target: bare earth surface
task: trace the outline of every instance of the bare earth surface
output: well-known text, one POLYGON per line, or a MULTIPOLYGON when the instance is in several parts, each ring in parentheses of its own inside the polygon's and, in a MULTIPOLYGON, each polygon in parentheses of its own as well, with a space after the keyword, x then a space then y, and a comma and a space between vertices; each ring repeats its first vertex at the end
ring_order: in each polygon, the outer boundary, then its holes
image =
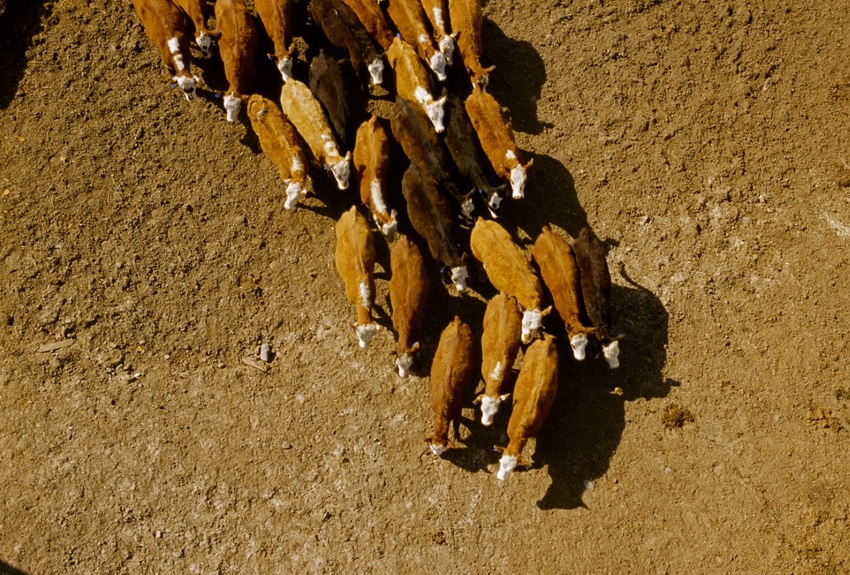
MULTIPOLYGON (((367 350, 359 349, 349 325, 355 320, 333 263, 334 221, 356 198, 314 172, 315 191, 297 211, 284 211, 279 178, 246 122, 228 126, 219 100, 208 93, 190 103, 168 86, 166 74, 128 0, 10 0, 0 28, 0 573, 752 573, 845 574, 850 572, 850 383, 848 366, 850 223, 850 12, 844 2, 620 0, 547 2, 492 0, 485 6, 484 58, 497 65, 488 88, 511 113, 519 144, 534 159, 525 200, 506 202, 503 224, 524 247, 547 224, 574 237, 588 224, 610 247, 616 330, 624 333, 619 371, 594 356, 579 364, 562 352, 559 397, 540 437, 526 447, 535 465, 500 484, 493 444, 505 444, 506 409, 490 429, 470 422, 445 458, 433 457, 422 439, 431 432, 428 368, 441 330, 457 313, 479 332, 486 298, 494 292, 479 273, 461 298, 434 284, 417 373, 401 381, 392 366, 393 332, 380 332, 367 350), (268 342, 276 354, 266 373, 242 362, 268 342)), ((377 234, 380 319, 388 328, 388 247, 377 234)), ((305 77, 315 30, 302 21, 296 76, 305 77)), ((196 71, 211 87, 224 88, 214 63, 196 71)), ((369 109, 384 116, 390 96, 376 89, 369 109)), ((267 92, 274 98, 274 69, 266 65, 267 92)), ((474 418, 471 391, 464 416, 474 418)))

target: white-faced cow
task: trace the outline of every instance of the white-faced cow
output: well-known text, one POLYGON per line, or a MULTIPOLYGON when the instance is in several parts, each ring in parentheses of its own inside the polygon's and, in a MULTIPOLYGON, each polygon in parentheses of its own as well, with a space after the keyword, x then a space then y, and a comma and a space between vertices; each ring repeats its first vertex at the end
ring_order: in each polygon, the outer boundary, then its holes
POLYGON ((497 290, 515 296, 523 311, 521 340, 526 345, 538 334, 542 326, 542 318, 549 313, 551 307, 542 310, 543 296, 542 287, 524 251, 514 243, 509 233, 498 223, 479 218, 472 231, 470 242, 473 256, 482 263, 489 280, 497 290))
POLYGON ((178 7, 192 21, 195 32, 195 41, 202 54, 202 58, 209 59, 212 55, 211 46, 213 38, 217 38, 220 34, 218 30, 210 30, 207 25, 208 18, 213 14, 209 4, 206 0, 173 0, 178 7))
POLYGON ((591 323, 595 328, 594 333, 602 345, 603 354, 611 369, 619 367, 619 340, 622 336, 613 336, 611 302, 611 280, 604 248, 598 238, 587 228, 582 228, 578 238, 572 243, 579 271, 582 295, 586 311, 591 323))
POLYGON ((539 269, 544 283, 551 293, 555 309, 565 326, 575 360, 584 360, 589 333, 593 333, 594 328, 584 326, 581 320, 583 308, 578 268, 570 244, 560 235, 545 225, 532 247, 531 254, 539 269))
POLYGON ((493 71, 493 66, 485 68, 481 65, 482 47, 481 33, 483 21, 483 15, 480 0, 448 0, 451 28, 456 37, 457 47, 464 65, 470 76, 473 85, 483 89, 487 86, 489 79, 489 73, 493 71))
POLYGON ((369 72, 372 82, 376 85, 380 85, 383 81, 383 74, 384 64, 378 53, 374 41, 354 11, 341 0, 310 0, 309 11, 330 42, 335 46, 347 50, 353 67, 359 74, 361 65, 365 64, 369 72))
POLYGON ((148 36, 159 50, 162 61, 175 83, 188 101, 195 100, 198 79, 190 72, 191 54, 187 37, 186 22, 184 15, 171 0, 133 0, 133 4, 138 15, 148 36))
POLYGON ((443 116, 446 97, 434 99, 429 76, 425 68, 411 45, 400 37, 396 37, 387 52, 388 62, 395 73, 396 83, 396 91, 398 96, 406 100, 418 102, 426 112, 436 131, 441 134, 444 130, 443 116))
POLYGON ((443 53, 436 47, 427 27, 427 17, 419 0, 388 0, 386 9, 389 16, 402 38, 414 48, 419 57, 428 64, 440 81, 444 81, 446 77, 446 59, 443 53))
POLYGON ((431 404, 434 415, 434 434, 426 438, 432 452, 436 455, 442 455, 448 448, 448 439, 449 425, 453 426, 455 439, 459 439, 459 430, 463 395, 470 383, 473 372, 473 347, 472 332, 469 326, 456 317, 442 332, 431 368, 431 404))
POLYGON ((370 209, 376 224, 387 239, 392 240, 398 227, 396 210, 389 207, 387 200, 387 188, 389 179, 391 142, 382 121, 373 115, 369 120, 364 121, 358 129, 356 134, 353 161, 354 167, 359 176, 361 201, 370 209))
POLYGON ((398 335, 396 354, 396 364, 400 378, 408 377, 414 358, 414 353, 418 351, 422 323, 429 291, 429 284, 422 255, 416 245, 405 234, 399 234, 391 249, 391 278, 389 284, 389 289, 393 326, 398 335))
POLYGON ((550 410, 556 396, 558 385, 558 354, 553 335, 547 335, 541 340, 537 340, 526 350, 513 394, 513 408, 508 426, 509 445, 505 448, 495 446, 501 455, 497 477, 501 481, 508 479, 517 465, 529 466, 529 462, 522 457, 522 451, 528 440, 537 436, 550 410))
POLYGON ((284 205, 286 209, 292 209, 306 194, 309 177, 307 173, 307 159, 298 135, 294 127, 283 115, 277 104, 255 93, 249 99, 247 109, 251 124, 258 137, 263 152, 278 168, 282 179, 286 187, 285 191, 287 198, 284 205))
POLYGON ((373 336, 380 327, 372 318, 372 312, 375 296, 374 268, 375 262, 375 253, 370 229, 366 220, 354 206, 342 215, 336 225, 336 238, 335 261, 337 269, 345 285, 346 298, 356 307, 357 320, 355 330, 360 348, 367 347, 373 336))
POLYGON ((485 392, 475 400, 481 405, 482 424, 486 426, 491 425, 500 405, 509 395, 501 393, 512 373, 513 366, 520 348, 522 328, 522 316, 516 298, 500 292, 488 302, 484 318, 483 333, 481 341, 482 351, 482 361, 481 374, 485 384, 485 392))
POLYGON ((247 101, 251 89, 256 77, 254 58, 258 41, 258 37, 255 24, 243 0, 217 0, 215 7, 216 24, 221 33, 219 47, 229 88, 224 97, 227 122, 235 122, 242 106, 243 101, 247 101))
POLYGON ((292 7, 295 0, 254 0, 255 10, 263 27, 273 44, 274 53, 268 55, 275 63, 284 81, 292 76, 292 66, 295 53, 295 46, 293 42, 292 27, 292 7))

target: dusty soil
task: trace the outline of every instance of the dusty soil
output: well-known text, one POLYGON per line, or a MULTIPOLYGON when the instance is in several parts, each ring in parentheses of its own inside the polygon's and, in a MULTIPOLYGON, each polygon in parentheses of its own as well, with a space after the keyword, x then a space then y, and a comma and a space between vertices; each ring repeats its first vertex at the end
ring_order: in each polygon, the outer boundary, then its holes
MULTIPOLYGON (((614 284, 615 328, 624 333, 620 369, 612 372, 599 357, 579 364, 562 353, 559 397, 541 436, 526 449, 536 464, 500 484, 492 446, 505 440, 506 412, 489 429, 470 422, 445 458, 432 457, 423 441, 431 426, 428 367, 440 331, 456 313, 480 330, 484 299, 493 293, 479 274, 462 298, 434 288, 417 373, 403 382, 392 368, 393 333, 385 331, 361 351, 348 326, 355 319, 333 265, 334 219, 356 199, 315 173, 315 192, 298 211, 286 212, 276 169, 262 154, 248 124, 227 125, 220 103, 210 92, 190 104, 174 90, 127 0, 10 0, 0 31, 0 573, 850 573, 850 385, 848 365, 850 220, 850 12, 839 2, 731 2, 625 0, 544 2, 492 0, 485 6, 484 53, 496 66, 489 89, 511 112, 519 143, 534 159, 525 200, 508 202, 502 222, 524 246, 545 223, 574 236, 587 224, 607 243, 614 284), (276 357, 264 373, 242 362, 270 342, 276 357), (664 423, 670 409, 692 414, 675 426, 664 423)), ((378 236, 381 321, 387 326, 388 249, 378 236)), ((197 72, 211 86, 221 88, 221 72, 212 63, 197 72)), ((369 108, 381 115, 390 99, 375 92, 369 108)), ((299 33, 302 49, 315 34, 305 23, 299 33)))

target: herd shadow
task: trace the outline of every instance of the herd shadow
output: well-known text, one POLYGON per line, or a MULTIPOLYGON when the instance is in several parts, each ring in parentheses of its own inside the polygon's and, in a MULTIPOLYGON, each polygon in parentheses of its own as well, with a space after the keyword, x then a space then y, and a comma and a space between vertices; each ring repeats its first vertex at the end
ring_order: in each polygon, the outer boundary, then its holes
POLYGON ((28 575, 24 572, 12 566, 1 560, 0 561, 0 575, 28 575))
POLYGON ((44 22, 52 9, 52 3, 47 3, 43 0, 8 0, 6 10, 0 17, 0 53, 4 62, 0 66, 0 109, 6 109, 17 94, 29 58, 28 53, 32 46, 33 39, 43 28, 42 22, 44 22))

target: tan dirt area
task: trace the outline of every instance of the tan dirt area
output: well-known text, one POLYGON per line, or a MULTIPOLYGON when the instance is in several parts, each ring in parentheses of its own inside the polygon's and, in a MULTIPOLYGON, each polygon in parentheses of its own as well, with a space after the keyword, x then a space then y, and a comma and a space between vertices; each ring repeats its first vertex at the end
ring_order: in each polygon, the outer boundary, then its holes
MULTIPOLYGON (((535 463, 500 483, 494 444, 506 445, 507 408, 490 428, 479 425, 470 392, 460 438, 443 458, 433 456, 423 440, 431 431, 429 366, 442 328, 458 314, 480 335, 485 300, 494 293, 479 269, 472 272, 469 293, 459 296, 442 287, 435 262, 420 357, 409 380, 397 377, 388 299, 389 247, 376 231, 379 332, 368 349, 359 349, 350 326, 355 317, 333 263, 335 219, 358 199, 354 188, 341 193, 324 173, 313 171, 314 191, 295 211, 286 211, 277 168, 264 156, 246 118, 231 125, 210 89, 224 89, 220 63, 195 63, 204 87, 191 103, 170 86, 157 52, 127 0, 10 0, 0 20, 0 574, 359 573, 713 573, 850 574, 850 336, 850 8, 842 2, 652 0, 490 1, 484 6, 484 60, 496 65, 488 89, 510 112, 519 145, 533 160, 524 200, 506 200, 501 222, 526 249, 544 225, 574 237, 587 225, 605 242, 612 276, 615 331, 623 333, 619 370, 610 370, 593 346, 586 361, 576 363, 562 345, 558 398, 540 436, 525 450, 535 463), (261 343, 270 343, 274 360, 265 365, 256 356, 261 343)), ((304 80, 319 37, 302 0, 296 7, 299 54, 294 74, 304 80)), ((392 95, 375 88, 352 95, 352 108, 386 116, 392 95)), ((272 64, 263 61, 260 86, 272 99, 281 82, 272 64)))

